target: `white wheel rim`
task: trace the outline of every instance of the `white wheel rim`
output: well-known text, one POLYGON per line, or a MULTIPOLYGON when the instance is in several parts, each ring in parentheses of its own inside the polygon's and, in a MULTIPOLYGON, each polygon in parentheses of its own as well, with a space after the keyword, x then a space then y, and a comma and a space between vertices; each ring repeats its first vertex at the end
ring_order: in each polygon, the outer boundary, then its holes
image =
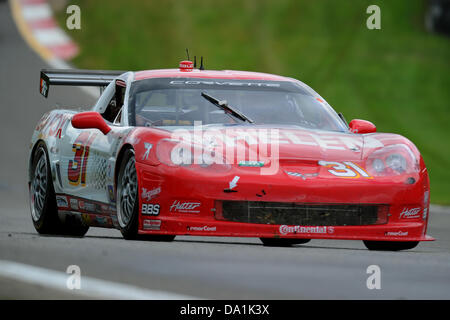
POLYGON ((38 221, 43 213, 43 209, 45 204, 45 200, 47 192, 48 177, 47 176, 47 161, 45 153, 41 149, 40 153, 40 157, 36 165, 33 180, 31 183, 31 190, 30 194, 31 198, 31 209, 32 217, 34 221, 38 221))
POLYGON ((117 193, 117 213, 119 225, 122 227, 126 227, 129 223, 132 217, 133 212, 136 200, 137 190, 137 178, 135 166, 135 161, 133 156, 129 160, 125 168, 121 179, 118 184, 117 193))

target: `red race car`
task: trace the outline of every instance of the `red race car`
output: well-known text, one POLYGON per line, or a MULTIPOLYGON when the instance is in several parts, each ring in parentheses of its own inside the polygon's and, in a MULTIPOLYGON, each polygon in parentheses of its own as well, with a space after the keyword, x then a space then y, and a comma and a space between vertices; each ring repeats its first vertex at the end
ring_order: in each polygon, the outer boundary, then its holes
POLYGON ((426 234, 428 220, 430 191, 428 173, 419 151, 411 141, 397 134, 377 133, 374 124, 363 120, 352 120, 349 124, 320 95, 298 80, 270 74, 238 71, 217 71, 198 69, 189 61, 182 61, 179 68, 133 72, 78 70, 41 70, 40 92, 47 97, 50 85, 97 86, 105 88, 91 111, 54 110, 44 115, 35 128, 30 147, 29 170, 30 205, 33 223, 38 233, 83 236, 90 227, 118 228, 126 239, 173 240, 176 235, 246 237, 259 237, 266 246, 283 246, 306 243, 312 239, 339 239, 362 240, 369 250, 398 250, 414 248, 421 241, 435 240, 426 234))

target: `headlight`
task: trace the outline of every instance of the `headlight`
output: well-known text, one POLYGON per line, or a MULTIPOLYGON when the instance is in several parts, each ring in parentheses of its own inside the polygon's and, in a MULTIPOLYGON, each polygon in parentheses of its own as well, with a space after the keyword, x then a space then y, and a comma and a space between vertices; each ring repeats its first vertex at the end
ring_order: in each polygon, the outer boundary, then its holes
POLYGON ((390 154, 386 159, 386 165, 390 168, 399 173, 402 173, 406 171, 407 167, 407 163, 405 158, 400 154, 390 154))
POLYGON ((381 159, 375 158, 372 163, 372 166, 374 170, 378 173, 382 173, 385 169, 385 165, 384 163, 381 159))
POLYGON ((419 161, 409 147, 404 144, 398 144, 385 147, 374 152, 368 157, 366 167, 370 174, 377 176, 386 176, 395 175, 410 174, 419 172, 419 161))

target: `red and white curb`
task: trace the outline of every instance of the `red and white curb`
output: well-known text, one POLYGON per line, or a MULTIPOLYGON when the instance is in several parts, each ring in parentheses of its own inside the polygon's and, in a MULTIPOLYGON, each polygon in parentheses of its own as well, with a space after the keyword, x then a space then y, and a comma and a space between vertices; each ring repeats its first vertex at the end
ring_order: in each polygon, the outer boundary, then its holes
POLYGON ((16 11, 16 15, 20 15, 20 19, 23 26, 30 35, 36 42, 50 53, 52 58, 68 60, 76 56, 79 52, 79 47, 59 26, 55 19, 54 20, 52 9, 46 0, 11 0, 12 4, 16 11))
MULTIPOLYGON (((79 47, 59 26, 53 16, 53 12, 47 0, 9 0, 13 18, 18 29, 24 39, 30 47, 34 51, 52 68, 65 69, 72 69, 74 68, 70 63, 66 61, 76 56, 79 52, 79 47)), ((86 93, 94 98, 98 98, 100 92, 92 87, 79 87, 86 93)))

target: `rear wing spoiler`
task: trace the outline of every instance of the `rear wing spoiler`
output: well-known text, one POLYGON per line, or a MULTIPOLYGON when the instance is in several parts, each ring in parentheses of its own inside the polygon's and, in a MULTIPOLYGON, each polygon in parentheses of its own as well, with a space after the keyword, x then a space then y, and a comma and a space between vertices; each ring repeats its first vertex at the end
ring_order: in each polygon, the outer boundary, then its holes
POLYGON ((47 99, 50 85, 83 86, 90 86, 105 87, 118 76, 126 72, 127 71, 105 70, 94 70, 72 69, 42 69, 40 73, 40 93, 47 99))

